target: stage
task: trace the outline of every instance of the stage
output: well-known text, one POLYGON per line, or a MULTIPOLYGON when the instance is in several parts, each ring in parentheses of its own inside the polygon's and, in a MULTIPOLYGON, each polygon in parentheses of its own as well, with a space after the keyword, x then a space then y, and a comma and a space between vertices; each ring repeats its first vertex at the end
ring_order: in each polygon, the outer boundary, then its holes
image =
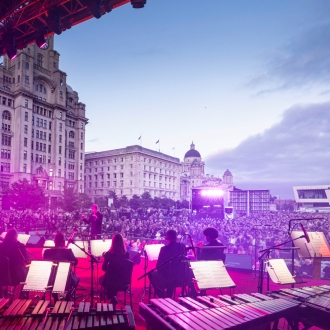
MULTIPOLYGON (((133 306, 133 310, 137 327, 140 330, 146 328, 145 322, 139 318, 138 312, 139 302, 148 303, 148 292, 144 292, 144 280, 136 280, 144 274, 144 259, 141 257, 141 263, 134 266, 132 280, 133 306)), ((91 276, 91 271, 89 259, 79 259, 79 262, 76 268, 76 273, 80 278, 79 287, 77 291, 77 302, 84 300, 89 302, 90 298, 91 276)), ((227 270, 236 285, 233 293, 250 293, 257 292, 258 278, 255 277, 253 272, 243 272, 235 270, 227 270)), ((330 284, 330 281, 326 280, 320 280, 306 279, 306 283, 296 285, 296 287, 330 284)), ((97 296, 97 290, 99 287, 97 279, 103 274, 102 267, 102 259, 100 263, 94 272, 95 283, 94 284, 95 296, 97 296)), ((29 252, 37 259, 42 259, 42 248, 28 248, 29 252)), ((271 282, 270 285, 270 290, 275 291, 281 288, 288 287, 291 285, 278 285, 271 282)), ((156 261, 149 261, 147 271, 150 270, 156 266, 156 261)), ((123 306, 123 293, 118 294, 119 303, 117 307, 123 306)), ((207 293, 215 296, 219 294, 219 290, 208 290, 207 293)), ((222 289, 223 294, 230 294, 229 289, 222 289)), ((263 293, 267 292, 266 285, 266 279, 265 277, 263 293)), ((178 288, 176 292, 176 298, 181 292, 181 288, 178 288)), ((281 328, 284 328, 286 325, 282 323, 281 328)), ((127 294, 127 302, 129 302, 129 297, 127 294)), ((98 302, 97 298, 95 298, 95 302, 98 302)), ((312 329, 318 329, 320 328, 314 327, 312 329)))

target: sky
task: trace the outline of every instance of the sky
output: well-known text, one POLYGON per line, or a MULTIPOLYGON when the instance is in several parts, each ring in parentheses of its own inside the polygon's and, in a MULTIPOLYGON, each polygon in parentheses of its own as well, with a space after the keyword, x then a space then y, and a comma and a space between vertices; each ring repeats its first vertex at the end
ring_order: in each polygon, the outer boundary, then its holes
POLYGON ((135 9, 129 4, 120 7, 98 19, 92 19, 70 29, 55 37, 55 48, 60 54, 60 69, 68 74, 67 83, 79 93, 80 101, 86 104, 89 123, 86 128, 86 151, 102 151, 140 143, 139 136, 143 147, 157 150, 182 159, 193 140, 206 165, 206 172, 221 177, 227 168, 233 173, 235 186, 244 189, 267 189, 282 199, 293 199, 292 185, 330 184, 329 171, 330 157, 330 15, 330 2, 326 0, 278 0, 274 1, 256 0, 166 0, 148 0, 144 9, 135 9))

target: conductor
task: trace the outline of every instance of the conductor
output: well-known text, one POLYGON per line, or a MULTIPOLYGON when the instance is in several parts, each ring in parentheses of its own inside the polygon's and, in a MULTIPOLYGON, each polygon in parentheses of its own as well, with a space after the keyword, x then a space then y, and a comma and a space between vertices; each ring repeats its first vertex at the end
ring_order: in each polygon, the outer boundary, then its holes
POLYGON ((99 239, 102 232, 102 225, 103 215, 99 212, 98 211, 98 206, 97 204, 93 204, 91 207, 92 212, 88 219, 83 215, 82 216, 83 221, 91 225, 91 239, 99 239))

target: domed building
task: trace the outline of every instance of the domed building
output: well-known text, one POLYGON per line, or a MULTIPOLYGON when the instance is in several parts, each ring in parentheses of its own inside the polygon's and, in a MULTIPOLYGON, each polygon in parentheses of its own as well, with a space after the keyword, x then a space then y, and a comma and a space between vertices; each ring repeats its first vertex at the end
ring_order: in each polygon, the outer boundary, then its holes
POLYGON ((185 154, 184 159, 182 163, 182 170, 180 180, 180 194, 181 200, 191 200, 192 189, 195 187, 220 187, 226 191, 230 190, 233 185, 233 177, 230 171, 228 170, 224 173, 223 178, 223 182, 221 178, 213 176, 214 175, 205 174, 205 164, 202 160, 200 152, 195 149, 195 145, 192 141, 192 143, 189 150, 185 154))

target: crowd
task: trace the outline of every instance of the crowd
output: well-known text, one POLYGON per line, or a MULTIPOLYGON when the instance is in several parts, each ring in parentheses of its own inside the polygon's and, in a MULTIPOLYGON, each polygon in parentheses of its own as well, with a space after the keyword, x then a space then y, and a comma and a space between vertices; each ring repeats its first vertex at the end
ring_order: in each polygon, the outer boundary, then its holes
MULTIPOLYGON (((258 250, 284 242, 289 239, 289 219, 313 219, 303 221, 306 231, 322 231, 330 243, 330 234, 329 227, 330 213, 303 213, 283 211, 258 213, 247 216, 238 216, 231 219, 222 219, 218 216, 212 215, 190 213, 186 210, 166 210, 152 209, 135 211, 128 209, 115 210, 105 209, 100 211, 103 215, 102 233, 106 236, 110 236, 115 233, 121 233, 125 239, 128 250, 141 251, 145 243, 151 244, 164 241, 165 233, 172 228, 178 233, 178 239, 185 243, 189 244, 187 233, 190 235, 194 243, 197 244, 204 241, 203 230, 207 227, 215 227, 219 233, 219 240, 228 248, 226 253, 243 254, 251 255, 254 263, 255 252, 254 248, 255 244, 258 250)), ((65 212, 41 211, 34 212, 28 211, 1 211, 0 216, 0 221, 3 231, 10 227, 15 227, 21 232, 34 230, 50 238, 58 231, 65 233, 69 235, 74 228, 78 228, 78 235, 83 236, 89 234, 89 226, 83 222, 81 217, 82 213, 78 212, 69 213, 65 212)), ((309 268, 304 263, 297 260, 295 265, 297 269, 309 268)), ((299 224, 301 220, 292 222, 293 229, 301 230, 299 224)), ((88 211, 83 213, 88 216, 88 211)))

